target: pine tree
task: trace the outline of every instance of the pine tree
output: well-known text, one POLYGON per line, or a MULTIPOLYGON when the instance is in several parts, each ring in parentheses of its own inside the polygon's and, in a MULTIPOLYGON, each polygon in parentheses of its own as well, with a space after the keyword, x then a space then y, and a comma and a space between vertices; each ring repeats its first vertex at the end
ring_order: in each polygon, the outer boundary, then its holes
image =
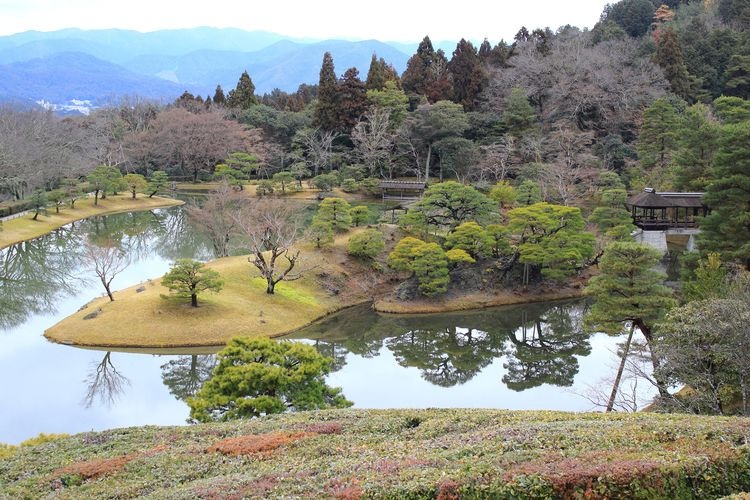
POLYGON ((162 279, 161 284, 167 288, 178 297, 191 298, 191 307, 198 307, 198 294, 208 290, 217 293, 222 289, 224 283, 219 277, 219 273, 211 269, 205 267, 203 263, 190 259, 179 259, 171 266, 170 270, 162 279))
POLYGON ((337 91, 337 81, 335 72, 333 59, 329 51, 324 54, 320 74, 318 88, 318 97, 314 112, 313 125, 327 131, 336 131, 338 126, 337 117, 338 98, 337 91))
POLYGON ((453 101, 463 105, 466 111, 472 111, 475 106, 477 97, 484 87, 487 77, 482 64, 476 50, 472 44, 464 39, 461 39, 458 44, 448 65, 448 70, 452 78, 453 86, 453 101))
POLYGON ((230 107, 237 108, 245 110, 259 103, 255 94, 255 87, 247 71, 244 71, 239 80, 235 89, 230 91, 225 103, 230 107))
MULTIPOLYGON (((654 269, 661 256, 658 251, 649 247, 631 242, 615 242, 608 246, 599 265, 600 274, 591 279, 586 289, 587 293, 596 300, 583 320, 591 331, 601 331, 615 335, 620 334, 629 322, 640 330, 648 345, 651 355, 654 372, 658 370, 660 363, 653 345, 653 328, 666 312, 676 304, 671 289, 662 284, 666 275, 654 269)), ((663 380, 657 379, 657 385, 662 396, 668 396, 666 384, 663 380)))
POLYGON ((714 159, 714 179, 708 186, 703 200, 711 209, 711 214, 706 217, 701 224, 701 232, 699 236, 699 246, 702 252, 719 252, 722 258, 742 261, 750 271, 750 121, 726 125, 722 129, 717 152, 714 159))

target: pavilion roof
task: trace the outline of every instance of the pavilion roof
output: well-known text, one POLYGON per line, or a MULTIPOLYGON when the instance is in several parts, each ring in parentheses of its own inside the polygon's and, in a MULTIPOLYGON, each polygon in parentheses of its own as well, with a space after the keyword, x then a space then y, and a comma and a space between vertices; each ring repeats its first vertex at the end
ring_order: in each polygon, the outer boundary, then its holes
POLYGON ((643 191, 629 198, 626 203, 629 206, 643 208, 665 208, 676 207, 691 208, 693 207, 698 208, 703 206, 702 199, 703 193, 695 192, 688 192, 684 193, 676 192, 666 192, 658 193, 652 188, 645 188, 643 191))

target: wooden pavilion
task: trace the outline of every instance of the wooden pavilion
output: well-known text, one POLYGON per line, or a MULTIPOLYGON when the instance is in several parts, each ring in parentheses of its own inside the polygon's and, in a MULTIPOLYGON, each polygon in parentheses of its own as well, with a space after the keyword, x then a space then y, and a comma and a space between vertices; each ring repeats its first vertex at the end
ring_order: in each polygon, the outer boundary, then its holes
POLYGON ((389 200, 404 201, 415 201, 421 198, 425 190, 426 186, 425 182, 411 181, 385 180, 381 180, 380 185, 383 201, 389 200))
POLYGON ((626 205, 631 212, 634 224, 641 229, 648 231, 661 231, 676 228, 697 228, 697 218, 705 216, 709 213, 709 209, 702 201, 703 193, 697 192, 664 192, 658 193, 654 188, 645 188, 642 192, 635 195, 627 200, 626 205))

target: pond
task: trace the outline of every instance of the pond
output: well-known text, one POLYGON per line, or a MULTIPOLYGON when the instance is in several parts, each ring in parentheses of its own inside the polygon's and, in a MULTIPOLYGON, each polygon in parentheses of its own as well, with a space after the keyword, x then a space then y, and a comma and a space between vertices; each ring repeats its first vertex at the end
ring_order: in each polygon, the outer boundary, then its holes
MULTIPOLYGON (((130 256, 131 264, 112 284, 115 291, 162 275, 176 258, 191 257, 206 260, 212 257, 210 245, 190 226, 181 207, 167 209, 99 217, 66 226, 49 235, 0 250, 0 396, 0 441, 13 444, 41 433, 70 433, 138 425, 185 424, 189 411, 183 399, 195 393, 214 367, 215 357, 208 351, 103 352, 55 344, 44 339, 43 331, 104 292, 80 256, 83 239, 115 242, 130 256)), ((345 310, 290 336, 312 344, 334 360, 334 371, 328 376, 329 384, 342 387, 344 394, 360 408, 449 407, 475 407, 529 409, 589 410, 592 404, 578 394, 613 371, 617 339, 599 334, 591 336, 580 333, 580 321, 585 304, 581 301, 527 305, 456 314, 405 316, 379 315, 366 306, 345 310)))

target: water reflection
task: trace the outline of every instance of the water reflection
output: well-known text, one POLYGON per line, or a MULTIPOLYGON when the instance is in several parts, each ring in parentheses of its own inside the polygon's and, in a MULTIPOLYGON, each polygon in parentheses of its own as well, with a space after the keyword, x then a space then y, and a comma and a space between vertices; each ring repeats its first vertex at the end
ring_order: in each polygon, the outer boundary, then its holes
POLYGON ((101 404, 109 406, 115 403, 118 398, 130 383, 129 379, 117 370, 113 364, 111 358, 111 352, 107 351, 99 363, 93 363, 92 368, 84 382, 87 387, 86 395, 83 400, 84 407, 89 408, 98 400, 101 404))
POLYGON ((200 355, 194 354, 186 356, 179 356, 177 359, 171 360, 161 366, 163 384, 168 387, 169 391, 176 399, 184 401, 189 397, 195 396, 195 395, 202 385, 211 375, 213 370, 216 365, 216 355, 200 355))
POLYGON ((341 370, 346 364, 347 355, 351 353, 365 358, 378 356, 384 348, 388 349, 400 366, 417 368, 424 379, 437 386, 450 387, 465 384, 495 360, 502 357, 505 370, 502 381, 509 389, 520 391, 546 384, 558 386, 570 386, 579 370, 578 356, 587 356, 591 351, 588 334, 582 332, 580 324, 584 303, 580 301, 517 306, 472 312, 435 315, 403 316, 382 315, 372 312, 368 306, 350 309, 294 334, 289 338, 310 339, 320 352, 334 360, 333 371, 341 370))
POLYGON ((66 225, 45 236, 0 250, 0 330, 8 330, 26 321, 30 315, 56 313, 56 303, 62 298, 75 294, 84 282, 92 278, 81 252, 82 242, 86 240, 102 245, 113 242, 128 255, 130 262, 139 262, 155 254, 170 261, 180 258, 196 258, 208 261, 213 255, 211 247, 189 224, 181 207, 94 217, 66 225))

